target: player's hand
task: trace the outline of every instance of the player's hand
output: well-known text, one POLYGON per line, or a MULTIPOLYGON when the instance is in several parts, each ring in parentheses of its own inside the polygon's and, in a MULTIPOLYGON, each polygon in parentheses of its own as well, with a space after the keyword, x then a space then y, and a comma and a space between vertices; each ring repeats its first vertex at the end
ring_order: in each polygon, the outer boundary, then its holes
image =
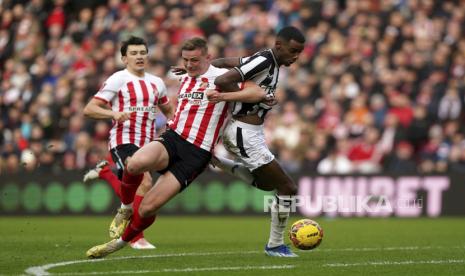
POLYGON ((182 67, 172 66, 171 65, 170 69, 172 72, 174 74, 178 76, 178 75, 182 75, 187 73, 186 69, 182 67))
POLYGON ((216 90, 212 89, 208 89, 206 92, 207 99, 211 102, 216 103, 220 102, 222 101, 222 97, 221 93, 216 90))
POLYGON ((271 94, 267 94, 265 97, 265 98, 266 99, 261 102, 269 106, 273 106, 277 104, 278 102, 275 97, 275 96, 271 94))
POLYGON ((113 116, 113 119, 118 122, 123 122, 129 119, 130 118, 130 114, 125 112, 115 112, 113 116))

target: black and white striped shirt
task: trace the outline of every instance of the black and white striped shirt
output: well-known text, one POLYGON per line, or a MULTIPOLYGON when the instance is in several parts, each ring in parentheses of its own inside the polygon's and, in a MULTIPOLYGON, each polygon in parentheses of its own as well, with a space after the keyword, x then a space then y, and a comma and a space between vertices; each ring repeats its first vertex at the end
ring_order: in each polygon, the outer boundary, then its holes
MULTIPOLYGON (((252 81, 254 82, 266 91, 266 93, 274 96, 279 76, 279 66, 275 57, 271 49, 267 49, 256 53, 252 56, 246 57, 240 59, 240 64, 238 67, 234 67, 240 74, 243 81, 252 81)), ((256 114, 263 119, 267 113, 272 107, 262 103, 249 103, 235 102, 233 108, 232 115, 242 116, 256 114)))

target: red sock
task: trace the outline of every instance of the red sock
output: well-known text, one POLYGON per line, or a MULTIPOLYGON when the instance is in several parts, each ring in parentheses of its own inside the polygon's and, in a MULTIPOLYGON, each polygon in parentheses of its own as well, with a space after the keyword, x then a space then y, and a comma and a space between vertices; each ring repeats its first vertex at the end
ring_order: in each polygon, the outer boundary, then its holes
POLYGON ((121 182, 117 177, 111 170, 109 167, 110 166, 104 166, 99 173, 99 178, 104 180, 110 184, 115 192, 120 199, 121 197, 121 182))
POLYGON ((137 235, 141 233, 152 224, 155 220, 156 216, 146 217, 148 218, 142 218, 140 217, 138 209, 134 209, 134 213, 130 223, 126 229, 122 236, 122 240, 127 242, 133 240, 137 235))
POLYGON ((136 175, 132 175, 125 170, 123 173, 123 176, 121 186, 121 202, 124 204, 129 204, 133 202, 136 191, 138 187, 142 181, 143 177, 143 174, 136 175))
POLYGON ((131 243, 133 243, 139 240, 139 239, 144 238, 144 232, 141 232, 135 236, 131 241, 131 243))
MULTIPOLYGON (((138 210, 141 202, 143 198, 144 197, 136 194, 134 198, 133 209, 134 210, 138 210)), ((140 239, 144 237, 144 233, 142 232, 141 232, 135 236, 131 241, 131 242, 135 242, 140 239)))

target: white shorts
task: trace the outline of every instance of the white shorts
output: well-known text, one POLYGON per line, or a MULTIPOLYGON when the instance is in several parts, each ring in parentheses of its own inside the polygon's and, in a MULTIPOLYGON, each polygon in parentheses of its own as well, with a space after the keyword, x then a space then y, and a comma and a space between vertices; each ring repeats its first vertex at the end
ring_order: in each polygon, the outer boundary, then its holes
POLYGON ((235 158, 235 159, 241 163, 251 171, 271 162, 275 158, 266 145, 265 137, 263 129, 263 125, 254 125, 248 124, 232 119, 230 119, 226 126, 223 133, 223 145, 235 158))

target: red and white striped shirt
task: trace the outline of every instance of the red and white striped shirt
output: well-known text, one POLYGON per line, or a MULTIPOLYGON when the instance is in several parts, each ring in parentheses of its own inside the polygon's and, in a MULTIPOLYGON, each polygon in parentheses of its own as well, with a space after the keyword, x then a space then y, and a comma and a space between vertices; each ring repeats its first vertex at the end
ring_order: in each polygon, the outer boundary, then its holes
POLYGON ((116 72, 108 78, 94 97, 110 104, 113 111, 123 112, 131 112, 130 119, 124 122, 119 122, 113 121, 113 125, 110 131, 110 137, 109 148, 111 149, 122 144, 132 144, 141 147, 155 138, 155 120, 158 104, 168 104, 167 89, 162 79, 146 72, 144 77, 139 77, 130 73, 127 69, 116 72))
POLYGON ((212 151, 224 126, 228 111, 228 106, 226 102, 213 103, 208 101, 205 93, 207 89, 216 89, 214 82, 215 78, 223 74, 229 70, 221 69, 210 65, 209 69, 204 74, 197 77, 190 77, 184 74, 180 79, 181 83, 178 95, 178 100, 177 109, 173 119, 168 124, 169 127, 189 142, 207 151, 212 151))

